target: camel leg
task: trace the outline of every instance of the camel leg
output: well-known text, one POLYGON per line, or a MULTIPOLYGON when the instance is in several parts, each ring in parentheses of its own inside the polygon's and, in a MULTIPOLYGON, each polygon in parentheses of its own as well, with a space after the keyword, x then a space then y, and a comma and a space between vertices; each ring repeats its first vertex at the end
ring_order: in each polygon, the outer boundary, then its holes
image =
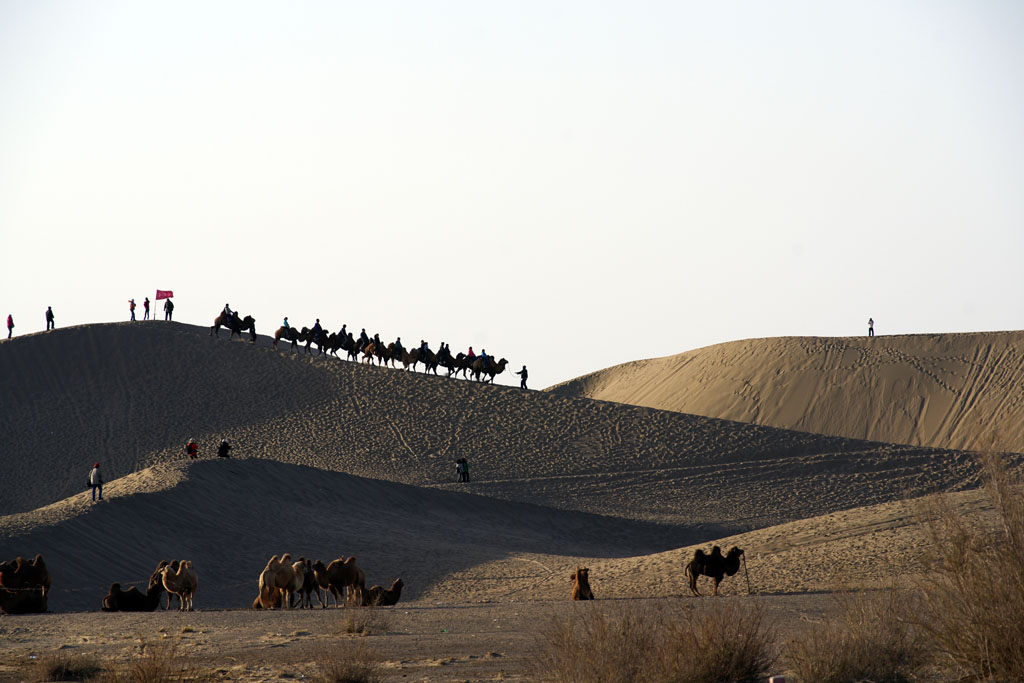
POLYGON ((721 578, 719 577, 714 577, 713 597, 714 596, 719 596, 718 589, 721 578))

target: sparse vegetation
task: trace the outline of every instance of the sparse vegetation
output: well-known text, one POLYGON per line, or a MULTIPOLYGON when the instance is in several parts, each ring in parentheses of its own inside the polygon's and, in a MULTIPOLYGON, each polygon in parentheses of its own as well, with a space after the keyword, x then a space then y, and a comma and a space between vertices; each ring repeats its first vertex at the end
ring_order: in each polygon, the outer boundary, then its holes
POLYGON ((996 528, 987 528, 968 522, 947 497, 937 496, 927 499, 918 511, 932 550, 927 572, 920 582, 922 603, 915 620, 925 635, 939 665, 957 672, 966 680, 1024 680, 1024 575, 1024 495, 1019 474, 1013 475, 1000 455, 986 454, 979 459, 985 491, 995 511, 996 528))
POLYGON ((371 606, 365 607, 349 607, 344 610, 344 616, 340 619, 339 631, 346 634, 365 635, 379 635, 387 633, 390 627, 390 617, 386 610, 371 606))
POLYGON ((140 638, 140 653, 126 665, 108 669, 99 680, 103 683, 194 683, 211 680, 212 676, 179 652, 179 645, 178 641, 153 643, 140 638))
POLYGON ((655 682, 694 683, 755 680, 774 664, 776 658, 773 645, 773 629, 766 624, 761 609, 728 602, 717 602, 673 612, 667 610, 645 611, 630 608, 615 616, 588 607, 573 609, 571 614, 556 619, 541 634, 538 676, 556 682, 591 681, 595 683, 638 680, 655 682))
POLYGON ((38 681, 80 681, 91 680, 103 674, 103 666, 97 658, 87 655, 76 655, 59 651, 53 654, 44 657, 35 665, 34 678, 38 681))
POLYGON ((895 588, 883 591, 836 592, 839 609, 837 619, 827 621, 800 638, 789 641, 787 651, 794 670, 801 681, 821 683, 855 683, 860 681, 895 682, 912 680, 925 664, 926 656, 917 633, 904 618, 913 610, 910 594, 895 588))
POLYGON ((370 651, 365 642, 356 643, 348 642, 331 648, 329 653, 321 656, 317 662, 317 675, 316 680, 320 683, 375 683, 382 679, 380 662, 370 651))

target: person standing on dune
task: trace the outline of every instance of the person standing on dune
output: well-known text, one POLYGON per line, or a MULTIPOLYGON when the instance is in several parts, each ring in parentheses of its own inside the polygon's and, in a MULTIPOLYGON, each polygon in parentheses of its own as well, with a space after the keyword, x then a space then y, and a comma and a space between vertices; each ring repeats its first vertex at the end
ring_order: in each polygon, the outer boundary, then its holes
POLYGON ((8 337, 9 340, 12 336, 13 329, 15 325, 14 324, 13 318, 11 314, 9 314, 7 319, 8 337))
POLYGON ((165 302, 164 306, 165 314, 165 321, 171 321, 173 312, 174 305, 169 297, 165 302))
POLYGON ((47 327, 46 326, 47 331, 55 329, 54 314, 51 307, 49 305, 45 314, 46 323, 47 327))
POLYGON ((869 318, 868 323, 868 336, 873 338, 874 334, 874 322, 872 318, 869 318))
POLYGON ((136 306, 134 299, 130 299, 129 302, 130 318, 131 322, 136 320, 135 312, 136 306))
POLYGON ((102 489, 103 481, 98 462, 96 462, 89 476, 89 484, 92 490, 92 500, 94 503, 97 499, 97 491, 98 493, 98 499, 102 502, 102 489))
POLYGON ((528 374, 527 367, 523 364, 522 370, 515 373, 521 376, 521 388, 525 390, 527 387, 527 382, 528 374))
POLYGON ((198 446, 194 438, 190 438, 186 446, 186 454, 189 459, 197 459, 198 451, 198 446))
POLYGON ((144 300, 143 304, 144 308, 144 320, 149 320, 150 316, 150 301, 147 296, 144 300))

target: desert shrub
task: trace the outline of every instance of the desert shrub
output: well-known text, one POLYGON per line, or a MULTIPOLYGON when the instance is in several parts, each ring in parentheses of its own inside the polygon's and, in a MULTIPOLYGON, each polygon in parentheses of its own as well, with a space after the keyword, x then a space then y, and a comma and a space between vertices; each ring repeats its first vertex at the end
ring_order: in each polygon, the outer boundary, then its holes
POLYGON ((85 655, 74 655, 64 652, 56 652, 39 660, 33 673, 36 681, 81 681, 93 679, 103 673, 103 667, 97 658, 85 655))
POLYGON ((104 683, 195 683, 211 680, 210 673, 202 670, 191 660, 179 652, 179 643, 175 641, 153 643, 140 638, 140 653, 125 665, 108 669, 100 679, 104 683))
POLYGON ((390 627, 390 616, 387 611, 377 607, 356 607, 346 608, 336 630, 340 633, 362 635, 379 635, 387 633, 390 627))
POLYGON ((926 572, 920 582, 922 604, 916 619, 939 663, 957 671, 967 680, 1024 680, 1024 575, 1024 497, 1019 474, 1013 475, 1000 455, 984 454, 979 460, 985 494, 995 511, 996 526, 988 527, 971 522, 955 508, 949 497, 933 496, 919 506, 918 513, 931 550, 926 572))
POLYGON ((787 654, 795 672, 801 681, 827 683, 855 683, 860 681, 897 682, 912 680, 927 662, 917 631, 904 618, 913 610, 911 594, 893 588, 886 591, 840 592, 836 594, 839 609, 837 618, 829 620, 787 645, 787 654))
POLYGON ((774 663, 773 633, 759 608, 717 601, 709 605, 677 610, 662 609, 644 612, 630 608, 613 617, 598 609, 573 607, 571 613, 555 619, 541 634, 538 656, 538 676, 553 681, 591 681, 595 683, 641 680, 654 682, 695 683, 755 680, 774 663))
POLYGON ((319 683, 375 683, 382 680, 381 663, 370 651, 366 644, 362 643, 341 643, 336 647, 332 647, 329 653, 321 655, 317 662, 317 672, 314 679, 319 683))

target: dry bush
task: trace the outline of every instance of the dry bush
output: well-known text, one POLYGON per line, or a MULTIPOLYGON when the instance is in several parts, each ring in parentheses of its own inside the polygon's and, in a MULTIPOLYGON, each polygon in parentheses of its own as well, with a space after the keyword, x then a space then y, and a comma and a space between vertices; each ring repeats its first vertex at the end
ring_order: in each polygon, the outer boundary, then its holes
POLYGON ((382 680, 381 662, 370 652, 364 641, 357 644, 351 643, 343 643, 331 648, 329 652, 322 655, 317 661, 317 674, 314 679, 319 683, 376 683, 382 680))
POLYGON ((788 643, 787 652, 795 672, 801 681, 827 683, 855 683, 860 681, 895 682, 912 680, 927 662, 919 637, 905 617, 914 610, 911 595, 895 588, 885 591, 840 592, 835 595, 839 604, 838 619, 828 621, 803 636, 788 643))
POLYGON ((615 617, 598 610, 571 607, 572 613, 556 619, 542 633, 538 656, 538 675, 548 680, 569 682, 586 681, 596 683, 641 680, 654 682, 693 683, 755 680, 775 663, 772 629, 765 623, 761 608, 717 601, 710 605, 680 610, 652 610, 627 609, 615 617))
POLYGON ((1012 475, 1002 456, 989 453, 979 458, 984 489, 994 509, 997 524, 993 529, 969 523, 953 506, 949 497, 936 496, 928 498, 919 506, 918 513, 932 552, 927 565, 928 570, 920 582, 922 605, 916 620, 940 664, 955 670, 966 680, 1024 680, 1024 519, 1024 497, 1019 474, 1012 475))
POLYGON ((80 681, 89 680, 100 676, 103 672, 103 667, 97 658, 86 655, 75 655, 59 651, 41 659, 36 663, 31 677, 38 681, 80 681))
POLYGON ((386 611, 376 607, 370 606, 366 607, 354 607, 346 609, 337 629, 339 633, 362 635, 381 635, 387 633, 390 627, 390 616, 386 611))
POLYGON ((99 679, 104 683, 195 683, 211 680, 212 675, 196 666, 190 659, 179 653, 179 645, 178 641, 152 643, 140 637, 140 653, 125 666, 110 669, 99 679))

